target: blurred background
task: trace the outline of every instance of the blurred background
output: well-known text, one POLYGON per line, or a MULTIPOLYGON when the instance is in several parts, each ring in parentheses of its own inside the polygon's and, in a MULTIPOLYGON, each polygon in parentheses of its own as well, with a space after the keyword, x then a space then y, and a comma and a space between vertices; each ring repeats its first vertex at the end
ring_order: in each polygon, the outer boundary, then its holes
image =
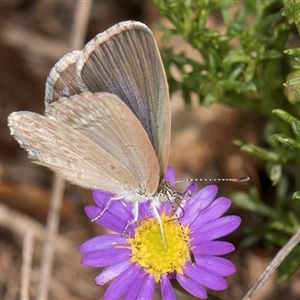
MULTIPOLYGON (((46 78, 53 65, 66 53, 70 51, 70 38, 74 19, 75 1, 18 1, 0 2, 0 177, 0 299, 19 299, 23 241, 25 232, 30 231, 34 233, 33 267, 30 282, 30 298, 36 298, 39 279, 43 240, 46 233, 45 228, 54 174, 44 168, 32 164, 27 157, 27 154, 10 135, 7 125, 7 117, 12 111, 26 110, 43 114, 44 108, 43 102, 46 78)), ((264 195, 272 193, 271 182, 264 173, 264 161, 242 152, 232 141, 238 138, 256 144, 261 144, 261 132, 265 122, 265 117, 249 111, 235 109, 219 104, 214 104, 209 107, 201 106, 196 95, 192 95, 189 109, 185 106, 181 92, 172 93, 172 137, 170 163, 175 169, 178 179, 201 178, 227 178, 245 176, 251 176, 251 182, 243 183, 219 183, 219 195, 227 196, 233 191, 248 191, 249 187, 254 185, 264 195)), ((85 205, 93 203, 89 191, 67 184, 61 209, 59 231, 55 248, 54 262, 49 294, 49 299, 100 299, 105 288, 95 286, 94 279, 100 270, 90 269, 80 264, 81 255, 77 251, 78 246, 87 239, 101 233, 101 228, 90 221, 83 211, 85 205)), ((152 24, 159 23, 170 27, 170 22, 162 16, 151 1, 94 1, 89 19, 85 42, 116 23, 126 20, 135 20, 143 22, 153 30, 160 49, 163 45, 161 41, 162 34, 152 24)), ((228 279, 229 290, 214 294, 225 299, 240 299, 272 258, 273 252, 263 247, 259 243, 246 251, 239 250, 228 256, 237 265, 237 273, 228 279)), ((278 288, 271 279, 256 299, 300 299, 300 276, 299 272, 293 276, 292 280, 278 288)), ((198 53, 178 36, 174 36, 169 42, 175 52, 183 52, 191 58, 201 61, 198 53)), ((242 228, 227 238, 236 245, 242 236, 243 226, 251 224, 252 219, 243 211, 233 206, 229 213, 244 216, 242 228)), ((217 13, 209 20, 210 24, 222 32, 222 26, 217 13)), ((179 299, 187 299, 185 295, 179 295, 179 299)))

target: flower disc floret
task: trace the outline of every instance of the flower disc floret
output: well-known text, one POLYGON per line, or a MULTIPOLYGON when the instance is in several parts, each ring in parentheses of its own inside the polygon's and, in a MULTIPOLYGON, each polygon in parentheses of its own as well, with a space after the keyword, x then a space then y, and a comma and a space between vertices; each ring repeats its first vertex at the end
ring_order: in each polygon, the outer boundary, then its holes
POLYGON ((166 243, 166 247, 165 247, 161 236, 159 222, 154 218, 145 219, 140 222, 139 226, 135 228, 133 237, 127 239, 132 253, 131 262, 139 264, 144 270, 146 272, 154 275, 155 282, 159 282, 161 275, 171 273, 175 271, 180 274, 184 274, 182 269, 186 264, 187 259, 189 259, 189 239, 188 235, 189 231, 188 227, 183 226, 177 222, 174 222, 174 216, 166 216, 164 212, 160 216, 163 224, 164 232, 164 236, 166 243))

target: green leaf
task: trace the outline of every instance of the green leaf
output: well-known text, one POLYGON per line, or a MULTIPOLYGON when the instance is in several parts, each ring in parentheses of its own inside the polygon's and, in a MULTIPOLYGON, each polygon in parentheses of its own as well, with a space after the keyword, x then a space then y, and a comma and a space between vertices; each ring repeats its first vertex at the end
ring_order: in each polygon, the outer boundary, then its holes
POLYGON ((300 199, 300 191, 297 191, 293 193, 292 198, 298 200, 300 199))
POLYGON ((291 126, 292 130, 296 137, 299 142, 300 140, 300 124, 293 121, 291 121, 291 126))
POLYGON ((242 149, 241 150, 254 155, 263 159, 267 161, 275 162, 279 162, 280 160, 280 156, 276 153, 272 151, 267 150, 261 147, 255 145, 251 143, 247 143, 239 140, 235 140, 234 143, 236 145, 240 147, 242 149))
POLYGON ((247 54, 243 51, 240 49, 238 50, 233 50, 229 52, 227 56, 224 60, 223 62, 226 64, 231 64, 241 62, 248 63, 252 60, 251 59, 248 54, 247 54))
POLYGON ((271 59, 277 59, 283 56, 282 52, 276 51, 278 50, 270 49, 272 50, 268 50, 262 53, 260 53, 260 57, 259 58, 260 60, 271 59))
POLYGON ((272 164, 272 165, 269 171, 269 178, 271 179, 272 183, 273 186, 277 185, 280 179, 281 179, 282 173, 282 165, 280 164, 272 164))
POLYGON ((295 232, 295 227, 290 225, 286 223, 286 220, 282 221, 276 220, 270 223, 270 228, 275 229, 277 231, 291 235, 293 235, 295 232))
POLYGON ((240 192, 236 192, 231 195, 231 198, 235 205, 244 209, 258 213, 262 215, 268 216, 272 218, 275 218, 279 216, 270 208, 270 207, 265 204, 257 197, 250 196, 246 193, 240 192))
POLYGON ((291 115, 285 111, 280 109, 275 109, 271 111, 273 112, 272 113, 278 116, 282 119, 290 124, 292 123, 290 122, 294 122, 300 126, 300 121, 296 118, 291 115))
POLYGON ((283 51, 284 53, 285 54, 293 56, 300 56, 300 48, 295 48, 291 49, 288 49, 283 51))
POLYGON ((271 138, 279 142, 284 144, 295 148, 300 149, 300 141, 294 140, 296 139, 291 138, 284 134, 275 134, 271 135, 271 138))
POLYGON ((279 265, 276 281, 277 285, 281 285, 289 279, 300 267, 300 247, 298 244, 285 259, 280 266, 279 265))
POLYGON ((286 83, 283 83, 284 86, 289 87, 295 87, 299 85, 300 83, 300 76, 295 76, 297 77, 293 77, 285 82, 286 83))

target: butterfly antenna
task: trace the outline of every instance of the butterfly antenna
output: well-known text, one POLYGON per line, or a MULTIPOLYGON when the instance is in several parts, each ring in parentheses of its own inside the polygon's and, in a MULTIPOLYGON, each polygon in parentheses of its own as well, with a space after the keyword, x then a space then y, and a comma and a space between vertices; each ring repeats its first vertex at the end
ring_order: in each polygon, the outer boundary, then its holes
POLYGON ((197 182, 239 182, 245 182, 250 180, 250 177, 246 176, 244 177, 230 178, 226 178, 208 179, 186 179, 173 182, 174 183, 180 183, 196 181, 197 182))
POLYGON ((181 215, 177 218, 175 219, 178 220, 179 220, 183 218, 185 214, 185 212, 183 208, 178 201, 175 201, 178 206, 181 210, 182 211, 182 215, 181 215))
MULTIPOLYGON (((189 251, 189 255, 193 266, 196 266, 196 262, 195 257, 193 253, 189 242, 187 238, 187 236, 180 221, 180 218, 184 217, 183 216, 179 217, 173 204, 173 203, 169 197, 168 200, 171 206, 175 216, 175 219, 173 220, 177 220, 180 226, 180 229, 184 240, 187 246, 189 251)), ((176 200, 182 198, 181 194, 179 197, 179 193, 176 193, 176 200)), ((184 209, 179 205, 183 212, 184 214, 184 209)))

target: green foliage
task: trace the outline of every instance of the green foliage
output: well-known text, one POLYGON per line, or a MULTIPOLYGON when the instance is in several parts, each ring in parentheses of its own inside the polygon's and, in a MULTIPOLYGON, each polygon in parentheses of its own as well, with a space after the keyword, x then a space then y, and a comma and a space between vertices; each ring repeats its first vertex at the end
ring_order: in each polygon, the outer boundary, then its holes
MULTIPOLYGON (((176 54, 173 48, 164 49, 163 58, 171 92, 180 90, 188 107, 191 100, 191 93, 195 93, 202 104, 208 106, 216 102, 246 110, 251 110, 268 118, 261 138, 264 142, 264 147, 241 141, 234 141, 242 150, 258 157, 266 162, 266 172, 274 187, 266 198, 253 187, 248 193, 236 192, 231 197, 236 205, 260 217, 261 221, 245 230, 245 237, 241 245, 244 249, 250 247, 259 241, 264 241, 267 248, 282 247, 300 226, 300 66, 300 48, 288 49, 288 37, 295 37, 294 27, 300 32, 300 0, 266 1, 257 0, 247 1, 213 1, 209 0, 191 1, 152 0, 163 14, 174 24, 169 28, 157 25, 164 35, 164 41, 168 42, 173 35, 180 35, 199 55, 199 59, 194 59, 183 53, 176 54), (175 76, 174 69, 180 74, 175 76)), ((300 247, 298 246, 282 264, 278 274, 277 282, 281 283, 298 269, 300 262, 300 247)))
POLYGON ((300 268, 300 247, 295 247, 290 254, 280 266, 279 266, 278 270, 278 274, 276 279, 276 283, 279 285, 283 283, 300 268))
POLYGON ((276 98, 276 103, 284 103, 284 96, 282 90, 282 84, 285 79, 287 59, 283 53, 289 30, 289 26, 279 12, 282 5, 279 1, 245 1, 245 5, 238 5, 239 1, 169 1, 153 0, 162 13, 172 22, 175 28, 166 28, 159 25, 159 29, 163 31, 165 42, 173 35, 180 35, 195 49, 199 52, 201 60, 194 61, 183 54, 175 54, 172 48, 167 49, 163 56, 171 92, 181 90, 186 104, 190 104, 191 91, 200 96, 201 103, 208 106, 215 102, 220 102, 233 107, 255 110, 268 115, 276 98), (172 73, 174 67, 179 70, 181 79, 175 79, 172 73), (208 18, 212 19, 216 26, 208 26, 208 18), (236 12, 231 11, 234 6, 236 12))

